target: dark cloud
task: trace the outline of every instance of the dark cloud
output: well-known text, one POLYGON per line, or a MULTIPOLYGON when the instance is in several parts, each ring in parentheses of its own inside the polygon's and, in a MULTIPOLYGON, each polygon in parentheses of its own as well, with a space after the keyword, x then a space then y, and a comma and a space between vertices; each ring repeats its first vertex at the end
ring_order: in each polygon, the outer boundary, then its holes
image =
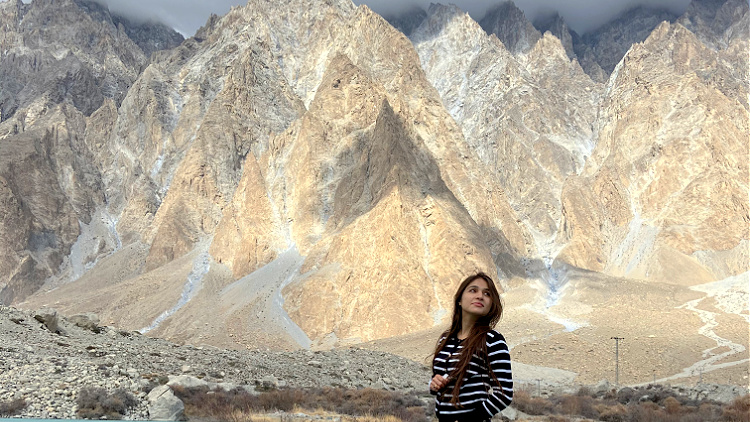
POLYGON ((211 14, 224 15, 229 11, 231 6, 247 4, 247 0, 243 1, 236 0, 108 0, 95 0, 107 5, 112 12, 138 21, 156 20, 170 26, 187 37, 192 36, 207 20, 211 14))
MULTIPOLYGON (((666 8, 678 14, 685 10, 691 0, 622 0, 614 1, 592 0, 516 0, 515 4, 522 9, 528 18, 533 21, 536 17, 557 12, 563 17, 570 27, 582 34, 598 27, 628 9, 638 5, 644 5, 657 8, 666 8)), ((109 6, 112 11, 137 20, 157 20, 173 27, 184 35, 189 37, 206 22, 211 13, 222 15, 227 13, 232 5, 244 5, 248 1, 236 0, 97 0, 109 6)), ((355 5, 366 4, 375 11, 384 15, 397 13, 416 6, 428 9, 431 0, 354 0, 355 5)), ((454 0, 449 2, 455 4, 478 20, 486 13, 488 7, 501 2, 500 0, 454 0)))
MULTIPOLYGON (((533 20, 541 16, 550 15, 555 12, 559 13, 570 27, 580 34, 593 30, 604 24, 630 8, 641 5, 657 8, 668 9, 673 12, 679 14, 685 11, 691 0, 623 0, 613 1, 591 0, 514 0, 515 4, 523 10, 528 19, 533 20)), ((366 4, 377 13, 385 15, 398 13, 416 6, 426 9, 436 0, 355 0, 355 4, 366 4)), ((449 2, 469 13, 474 19, 479 20, 485 15, 488 8, 502 2, 502 0, 455 0, 449 2)))

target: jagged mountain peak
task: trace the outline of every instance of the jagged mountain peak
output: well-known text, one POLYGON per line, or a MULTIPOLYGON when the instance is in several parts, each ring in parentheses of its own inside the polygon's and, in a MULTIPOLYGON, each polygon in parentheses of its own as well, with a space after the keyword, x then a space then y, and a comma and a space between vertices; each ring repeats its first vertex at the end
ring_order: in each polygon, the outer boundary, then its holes
POLYGON ((128 37, 134 41, 141 49, 148 58, 153 52, 172 49, 178 46, 184 41, 184 37, 180 33, 160 22, 152 21, 138 22, 130 20, 129 18, 117 15, 113 15, 112 20, 115 25, 123 28, 128 37))
POLYGON ((633 43, 644 41, 654 29, 663 21, 673 22, 677 17, 674 13, 666 9, 654 8, 641 5, 627 10, 617 17, 596 30, 582 36, 583 42, 587 47, 591 48, 593 56, 604 71, 611 73, 633 43))
POLYGON ((574 43, 579 42, 580 40, 578 34, 569 28, 562 16, 561 16, 556 11, 555 13, 536 19, 533 24, 540 32, 544 33, 549 32, 560 40, 566 52, 567 56, 571 59, 576 58, 574 47, 574 43))
POLYGON ((427 12, 422 8, 415 5, 404 11, 399 13, 387 14, 383 16, 389 23, 408 37, 424 20, 427 16, 427 12))
POLYGON ((735 40, 747 40, 750 36, 750 6, 746 0, 719 0, 703 1, 693 0, 684 14, 677 21, 696 34, 701 41, 713 48, 725 48, 735 40))
POLYGON ((531 49, 537 41, 541 38, 541 34, 526 17, 523 11, 516 6, 512 1, 508 0, 497 5, 488 10, 486 14, 479 22, 482 28, 489 34, 494 34, 501 40, 508 50, 515 54, 524 53, 531 49))
POLYGON ((478 40, 483 39, 485 34, 480 25, 465 12, 457 6, 452 4, 447 5, 432 3, 428 9, 427 16, 419 27, 413 31, 410 38, 415 44, 426 42, 443 32, 448 31, 458 38, 466 38, 478 40))

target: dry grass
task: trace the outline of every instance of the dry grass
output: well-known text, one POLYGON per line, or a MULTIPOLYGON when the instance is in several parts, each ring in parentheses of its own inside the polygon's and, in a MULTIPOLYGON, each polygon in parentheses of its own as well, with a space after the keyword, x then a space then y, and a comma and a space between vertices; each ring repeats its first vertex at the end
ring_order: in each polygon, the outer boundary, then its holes
MULTIPOLYGON (((239 411, 233 412, 232 419, 228 422, 317 422, 321 420, 326 420, 332 422, 401 422, 401 419, 391 416, 380 417, 370 416, 345 416, 329 413, 317 413, 313 415, 302 416, 297 414, 276 415, 260 414, 249 414, 239 411)), ((296 413, 305 413, 301 411, 296 413)))
POLYGON ((750 422, 750 395, 746 395, 735 400, 729 405, 724 407, 721 416, 721 421, 732 422, 750 422))
POLYGON ((263 420, 259 413, 280 411, 287 412, 303 411, 307 413, 314 412, 322 413, 327 412, 342 416, 344 422, 346 416, 357 417, 356 421, 367 421, 369 417, 374 422, 426 422, 430 411, 423 406, 416 396, 411 396, 400 393, 371 389, 350 390, 334 388, 300 389, 282 389, 269 391, 254 395, 240 389, 227 392, 220 390, 209 390, 205 388, 188 388, 175 387, 174 392, 185 403, 185 414, 191 418, 195 417, 230 422, 253 422, 263 420))
POLYGON ((14 416, 18 414, 26 407, 27 403, 23 398, 16 399, 7 401, 0 401, 0 417, 9 417, 14 416))
POLYGON ((134 396, 128 392, 123 390, 117 390, 110 393, 102 388, 83 388, 79 393, 76 401, 78 408, 76 415, 83 419, 102 419, 117 420, 122 419, 128 409, 138 403, 134 396))
POLYGON ((653 386, 645 389, 635 389, 625 388, 618 391, 608 391, 596 397, 584 388, 574 395, 555 395, 547 397, 533 397, 528 391, 520 390, 514 394, 514 408, 528 414, 538 416, 546 416, 548 420, 561 422, 571 420, 585 419, 612 422, 750 422, 750 394, 739 398, 728 405, 710 401, 699 402, 689 398, 678 396, 669 389, 658 386, 653 386))

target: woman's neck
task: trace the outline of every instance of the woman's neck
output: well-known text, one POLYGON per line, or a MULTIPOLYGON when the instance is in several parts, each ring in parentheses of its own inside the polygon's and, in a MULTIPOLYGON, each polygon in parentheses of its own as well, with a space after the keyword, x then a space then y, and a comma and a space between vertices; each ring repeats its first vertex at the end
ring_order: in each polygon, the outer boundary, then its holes
POLYGON ((476 316, 470 314, 464 313, 462 316, 462 326, 460 331, 458 332, 457 337, 461 340, 465 339, 470 335, 471 331, 477 320, 476 316))

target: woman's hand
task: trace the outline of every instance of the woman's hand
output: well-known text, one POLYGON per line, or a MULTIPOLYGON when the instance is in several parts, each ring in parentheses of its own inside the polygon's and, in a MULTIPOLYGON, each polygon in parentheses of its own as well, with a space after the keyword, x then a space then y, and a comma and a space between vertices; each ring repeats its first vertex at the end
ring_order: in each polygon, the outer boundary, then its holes
POLYGON ((437 374, 432 379, 430 383, 430 390, 435 392, 439 391, 443 388, 445 387, 448 382, 448 378, 445 377, 441 375, 437 374))

